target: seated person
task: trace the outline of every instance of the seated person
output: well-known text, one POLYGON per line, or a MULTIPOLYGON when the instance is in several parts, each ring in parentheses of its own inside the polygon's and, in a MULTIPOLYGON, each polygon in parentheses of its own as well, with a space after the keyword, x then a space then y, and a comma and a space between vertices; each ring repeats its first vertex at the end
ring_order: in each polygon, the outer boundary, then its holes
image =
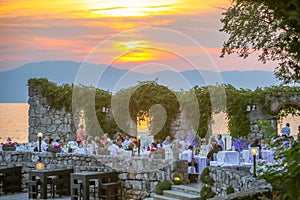
POLYGON ((126 135, 125 138, 125 140, 123 142, 123 146, 126 147, 132 142, 132 138, 131 140, 130 135, 126 135))
POLYGON ((297 146, 298 144, 298 142, 294 140, 294 137, 293 136, 289 136, 290 144, 291 147, 293 148, 297 146))
POLYGON ((45 137, 41 144, 41 151, 43 152, 48 151, 48 148, 50 144, 50 139, 47 137, 45 137))
POLYGON ((133 150, 136 146, 137 148, 137 142, 136 144, 133 140, 129 145, 128 143, 126 150, 133 150))
POLYGON ((51 143, 55 146, 59 146, 61 144, 60 139, 56 139, 55 142, 51 143))
POLYGON ((194 166, 196 168, 196 172, 198 172, 198 165, 195 161, 194 163, 194 151, 193 153, 194 147, 191 145, 189 145, 187 150, 183 151, 183 154, 187 154, 188 155, 187 158, 188 156, 187 162, 188 160, 188 166, 194 166))
POLYGON ((115 140, 112 144, 110 143, 112 145, 108 146, 107 150, 110 151, 110 155, 112 155, 116 156, 117 155, 120 148, 117 144, 117 143, 115 140))
POLYGON ((208 161, 208 162, 216 160, 214 158, 214 154, 217 153, 219 152, 217 151, 222 151, 222 147, 219 145, 216 144, 218 143, 213 143, 213 147, 212 148, 207 155, 208 161))
POLYGON ((151 145, 151 147, 149 147, 149 151, 157 151, 158 149, 156 143, 152 142, 151 145))

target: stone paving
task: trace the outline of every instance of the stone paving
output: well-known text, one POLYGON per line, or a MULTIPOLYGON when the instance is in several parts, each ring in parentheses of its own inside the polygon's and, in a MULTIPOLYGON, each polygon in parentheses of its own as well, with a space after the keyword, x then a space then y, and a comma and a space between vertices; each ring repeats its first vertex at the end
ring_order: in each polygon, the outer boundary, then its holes
MULTIPOLYGON (((12 194, 6 195, 4 196, 5 195, 0 195, 0 200, 27 200, 28 198, 28 193, 20 193, 16 194, 12 194)), ((188 184, 188 186, 199 189, 200 192, 201 182, 197 182, 199 183, 192 183, 188 184)), ((62 200, 69 200, 72 198, 68 197, 57 198, 59 197, 55 198, 55 200, 57 199, 62 200)), ((47 198, 49 199, 51 200, 51 198, 47 198)), ((149 198, 147 199, 151 199, 153 198, 149 198)))
MULTIPOLYGON (((3 195, 0 196, 0 200, 25 200, 29 199, 28 197, 28 193, 19 193, 15 194, 3 195)), ((70 197, 64 196, 66 197, 58 198, 60 197, 58 197, 54 199, 65 200, 69 200, 72 198, 70 197)), ((53 198, 47 198, 51 200, 53 198)))

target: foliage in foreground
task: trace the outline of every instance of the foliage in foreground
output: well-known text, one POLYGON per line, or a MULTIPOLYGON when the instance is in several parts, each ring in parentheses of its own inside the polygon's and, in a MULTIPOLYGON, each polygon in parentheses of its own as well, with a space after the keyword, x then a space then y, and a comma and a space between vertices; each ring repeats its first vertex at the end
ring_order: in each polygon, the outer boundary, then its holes
POLYGON ((159 195, 162 195, 164 190, 170 190, 172 185, 173 184, 169 181, 166 180, 159 182, 156 186, 154 190, 155 193, 159 195))
POLYGON ((235 192, 233 186, 229 185, 226 189, 226 194, 230 194, 235 192))
POLYGON ((275 144, 277 149, 274 154, 274 159, 278 161, 275 165, 267 165, 265 170, 261 178, 263 178, 272 185, 274 193, 278 199, 283 200, 287 200, 291 199, 296 200, 300 200, 299 190, 300 180, 300 143, 295 147, 291 148, 286 146, 279 147, 278 143, 276 141, 275 144))
POLYGON ((210 186, 212 186, 214 182, 212 178, 210 177, 209 173, 210 171, 208 167, 206 167, 200 175, 200 180, 201 182, 206 184, 210 186))
POLYGON ((201 200, 205 200, 211 198, 212 198, 216 195, 215 192, 213 192, 210 186, 202 186, 201 189, 200 193, 201 199, 201 200))
POLYGON ((300 82, 300 14, 300 0, 276 0, 276 4, 274 0, 234 0, 232 6, 224 13, 224 17, 221 21, 224 27, 220 30, 229 34, 229 39, 224 43, 221 56, 228 54, 236 53, 243 58, 247 58, 251 53, 256 52, 259 54, 259 60, 264 63, 268 61, 277 61, 278 65, 275 70, 275 76, 285 83, 295 83, 300 82))

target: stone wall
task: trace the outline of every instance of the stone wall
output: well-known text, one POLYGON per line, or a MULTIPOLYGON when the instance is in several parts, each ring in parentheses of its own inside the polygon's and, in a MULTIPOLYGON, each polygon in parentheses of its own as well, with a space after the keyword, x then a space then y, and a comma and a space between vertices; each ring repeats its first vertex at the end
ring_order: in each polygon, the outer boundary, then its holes
POLYGON ((167 180, 171 181, 175 176, 180 176, 186 183, 187 179, 187 161, 175 161, 163 159, 153 159, 141 157, 128 157, 118 156, 118 157, 99 155, 100 156, 77 154, 60 153, 40 152, 20 152, 0 151, 0 161, 1 165, 23 166, 22 171, 22 191, 27 192, 28 174, 29 171, 35 168, 36 163, 40 160, 43 162, 46 168, 73 168, 75 172, 88 171, 115 171, 119 172, 119 176, 122 181, 124 192, 124 199, 143 199, 150 196, 158 182, 163 180, 167 180))
POLYGON ((46 99, 42 97, 41 93, 37 84, 31 84, 28 88, 28 93, 29 97, 28 102, 30 106, 29 109, 29 120, 28 141, 38 141, 37 133, 42 132, 46 136, 51 136, 54 140, 59 139, 63 142, 70 141, 75 139, 75 133, 76 129, 74 121, 72 115, 63 109, 59 110, 52 108, 48 105, 46 99))
POLYGON ((212 189, 216 194, 217 197, 213 199, 240 199, 241 197, 257 195, 270 193, 272 190, 272 186, 263 179, 258 179, 254 177, 250 174, 250 167, 243 167, 239 166, 231 167, 209 167, 210 171, 210 175, 214 181, 212 189), (226 195, 226 188, 231 185, 234 189, 235 193, 230 195, 226 195))

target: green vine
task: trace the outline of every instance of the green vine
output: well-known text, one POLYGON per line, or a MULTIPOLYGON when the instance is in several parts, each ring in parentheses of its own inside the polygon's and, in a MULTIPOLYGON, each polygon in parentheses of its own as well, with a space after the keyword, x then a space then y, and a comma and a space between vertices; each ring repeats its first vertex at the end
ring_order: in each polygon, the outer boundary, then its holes
POLYGON ((34 78, 28 80, 28 85, 38 85, 40 92, 41 90, 42 97, 46 98, 47 104, 58 110, 63 109, 72 114, 79 114, 73 112, 79 112, 80 110, 84 110, 85 120, 86 127, 85 128, 88 135, 96 136, 102 134, 99 129, 99 123, 104 132, 113 133, 117 131, 118 129, 114 121, 106 119, 106 115, 102 111, 102 107, 108 105, 112 95, 108 92, 98 89, 81 85, 77 86, 65 84, 61 86, 57 86, 56 84, 49 81, 45 78, 34 78), (89 97, 93 94, 95 94, 95 107, 91 106, 90 98, 89 97), (90 120, 94 118, 89 116, 96 114, 96 120, 90 120), (73 96, 73 91, 76 90, 76 95, 77 96, 73 96), (76 110, 72 111, 72 103, 76 110))
MULTIPOLYGON (((246 109, 247 105, 255 105, 261 109, 263 113, 267 115, 280 117, 285 116, 290 113, 294 115, 300 115, 298 104, 293 104, 288 100, 291 96, 300 94, 300 87, 274 86, 267 88, 258 88, 253 91, 245 89, 237 89, 231 85, 224 85, 200 87, 196 86, 188 91, 174 92, 168 88, 158 84, 154 81, 143 82, 133 87, 121 90, 112 96, 112 95, 108 92, 95 88, 81 85, 77 86, 65 84, 58 86, 44 78, 37 79, 35 78, 28 80, 28 85, 34 84, 38 85, 42 95, 47 100, 47 104, 56 109, 64 109, 72 114, 72 105, 76 107, 76 112, 83 110, 86 117, 86 129, 89 135, 97 135, 101 134, 98 129, 99 123, 104 132, 113 133, 121 130, 117 125, 114 119, 107 118, 107 114, 102 112, 102 106, 110 107, 112 97, 115 99, 114 109, 118 110, 122 113, 126 113, 126 107, 129 107, 130 117, 134 121, 140 113, 147 112, 156 105, 161 105, 165 111, 156 108, 156 114, 152 115, 151 128, 155 133, 156 129, 163 120, 158 117, 162 115, 162 112, 166 112, 166 117, 164 126, 158 132, 154 137, 158 140, 163 140, 170 132, 171 123, 177 118, 181 108, 184 112, 187 119, 192 120, 198 120, 198 126, 194 127, 198 136, 204 138, 209 131, 209 126, 212 120, 212 115, 221 112, 227 113, 228 125, 231 135, 236 138, 242 136, 246 136, 250 131, 250 123, 249 114, 246 109), (222 91, 226 91, 226 104, 224 105, 223 101, 217 99, 212 99, 212 92, 217 94, 222 91), (276 100, 280 100, 283 105, 275 111, 271 111, 271 103, 276 100), (199 109, 195 109, 193 102, 193 96, 196 96, 199 109), (90 102, 90 95, 95 95, 95 102, 90 102), (96 113, 97 119, 95 120, 91 117, 96 113), (124 102, 129 102, 129 105, 124 105, 124 102), (180 106, 178 98, 182 104, 180 106), (212 100, 215 102, 212 106, 212 100), (76 90, 75 94, 72 93, 76 90)), ((129 117, 125 115, 118 116, 120 122, 127 122, 129 117)), ((123 130, 129 133, 131 130, 123 130)))
POLYGON ((159 85, 155 82, 148 82, 139 84, 132 95, 130 99, 129 106, 130 114, 132 119, 136 119, 138 114, 142 114, 144 112, 148 113, 152 105, 161 105, 165 109, 166 115, 165 123, 161 130, 155 130, 156 126, 157 128, 163 119, 159 119, 163 116, 161 112, 157 108, 157 111, 150 117, 153 118, 151 124, 153 132, 159 131, 155 136, 156 140, 161 140, 167 136, 170 132, 171 124, 176 118, 179 113, 179 108, 180 106, 176 96, 171 90, 164 86, 159 85))

